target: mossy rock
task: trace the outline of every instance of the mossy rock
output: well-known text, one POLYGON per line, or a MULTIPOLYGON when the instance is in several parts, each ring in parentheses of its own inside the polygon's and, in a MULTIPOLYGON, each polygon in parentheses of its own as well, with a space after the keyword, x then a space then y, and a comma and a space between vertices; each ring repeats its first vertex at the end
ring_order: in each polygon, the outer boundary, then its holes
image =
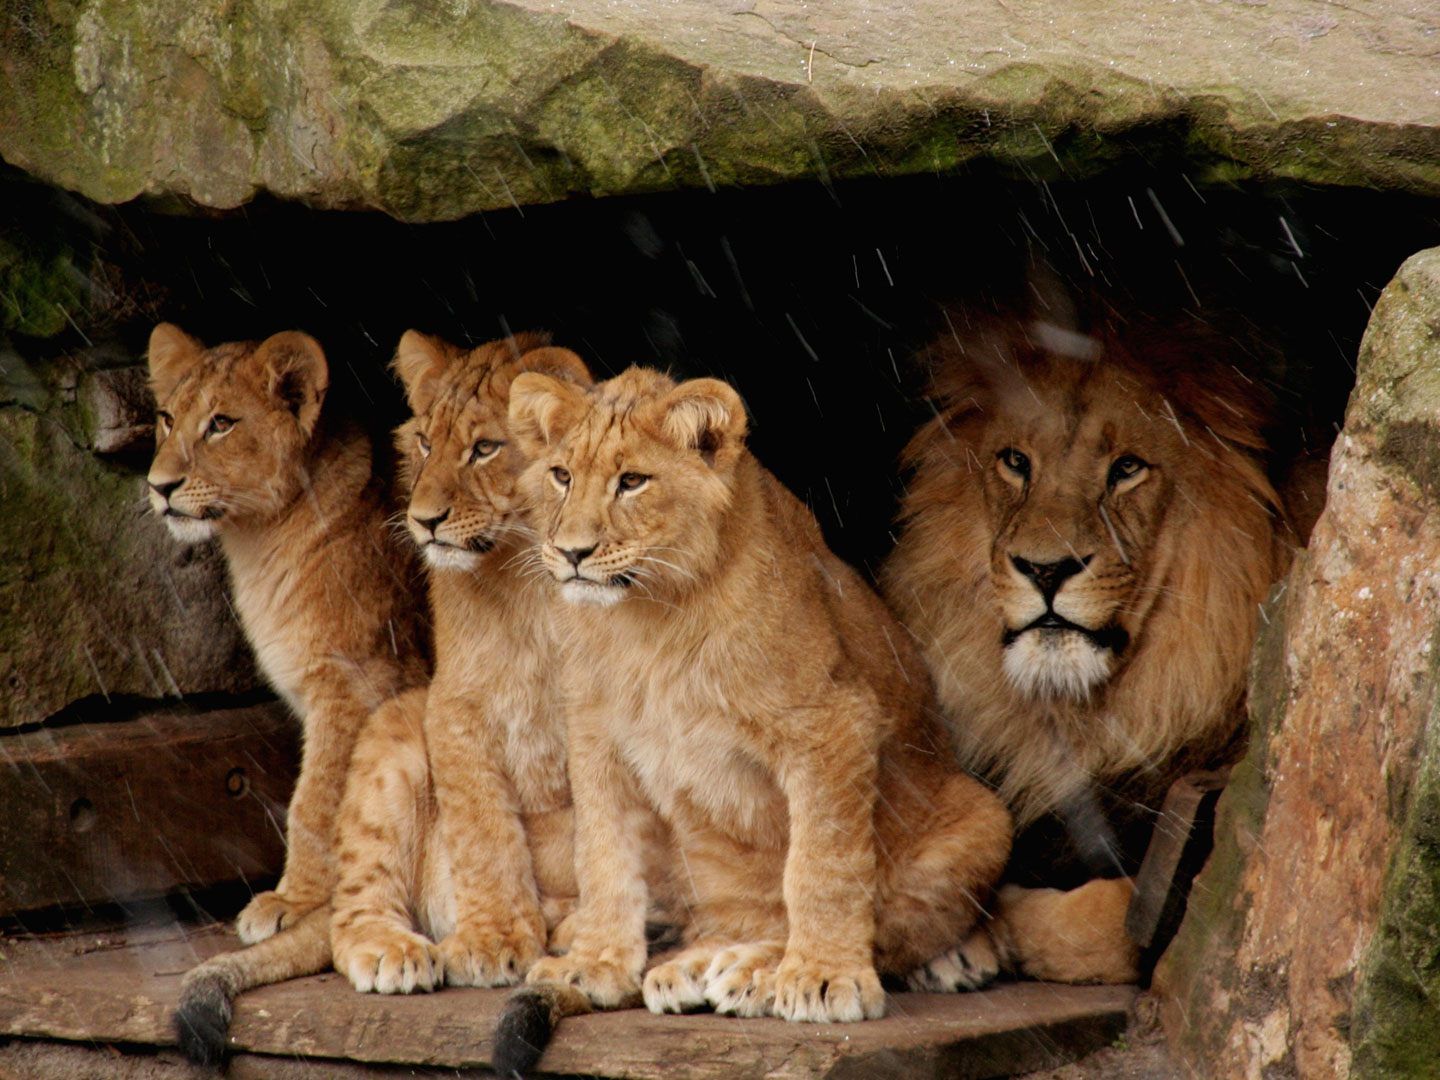
MULTIPOLYGON (((1414 758, 1398 766, 1386 792, 1376 800, 1395 820, 1397 839, 1392 855, 1375 934, 1357 980, 1351 1036, 1355 1050, 1354 1076, 1382 1078, 1432 1075, 1440 1062, 1440 628, 1438 624, 1422 649, 1428 658, 1427 678, 1417 680, 1409 706, 1426 717, 1414 758)), ((1440 249, 1431 249, 1408 260, 1392 284, 1383 319, 1367 337, 1361 359, 1380 370, 1367 395, 1356 395, 1360 426, 1379 444, 1379 457, 1403 476, 1432 514, 1440 514, 1440 249)))
POLYGON ((1156 975, 1170 1033, 1194 1066, 1204 1075, 1432 1077, 1440 1058, 1440 654, 1440 325, 1440 248, 1407 259, 1380 298, 1360 349, 1358 378, 1332 459, 1327 506, 1259 641, 1251 687, 1251 750, 1219 804, 1215 851, 1192 891, 1191 909, 1156 975))
POLYGON ((1087 175, 1118 154, 1164 146, 1183 156, 1198 178, 1267 177, 1440 194, 1440 103, 1434 92, 1433 29, 1422 16, 1282 0, 1261 4, 1098 3, 1020 4, 962 5, 926 0, 787 6, 702 0, 572 1, 233 0, 199 7, 184 0, 15 0, 0 11, 0 156, 43 179, 109 204, 147 195, 171 206, 235 207, 263 191, 325 207, 373 207, 410 220, 437 220, 564 197, 952 170, 988 158, 1027 176, 1087 175))
POLYGON ((91 706, 97 715, 115 715, 113 708, 131 698, 159 699, 198 694, 244 692, 257 687, 254 665, 226 598, 224 564, 218 549, 181 549, 146 510, 141 476, 89 454, 82 410, 54 399, 41 408, 0 407, 0 584, 0 729, 40 722, 68 708, 91 706))

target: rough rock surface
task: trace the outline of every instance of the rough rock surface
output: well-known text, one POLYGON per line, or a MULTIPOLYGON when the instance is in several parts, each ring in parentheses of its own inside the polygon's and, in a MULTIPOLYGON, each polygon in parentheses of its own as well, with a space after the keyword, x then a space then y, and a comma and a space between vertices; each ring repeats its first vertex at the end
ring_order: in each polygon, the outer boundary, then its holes
POLYGON ((214 0, 15 0, 0 7, 0 157, 44 179, 110 204, 147 194, 214 207, 236 207, 261 191, 331 207, 373 207, 412 220, 449 220, 476 211, 592 194, 943 170, 984 157, 1039 175, 1076 174, 1158 141, 1182 149, 1198 176, 1223 179, 1251 175, 1440 193, 1440 20, 1433 6, 1377 0, 1317 4, 1306 0, 1146 0, 1058 3, 1053 0, 729 0, 214 0))
POLYGON ((1204 1076, 1429 1076, 1440 1058, 1440 805, 1440 354, 1440 248, 1410 258, 1382 295, 1362 346, 1357 383, 1330 470, 1327 506, 1272 612, 1257 653, 1252 701, 1255 726, 1250 754, 1222 798, 1215 853, 1196 884, 1186 922, 1156 977, 1168 1001, 1167 1028, 1204 1076))
MULTIPOLYGON (((98 438, 115 434, 86 405, 97 397, 89 384, 58 370, 22 389, 22 379, 0 380, 0 507, 0 675, 0 729, 39 722, 80 700, 104 702, 132 696, 152 700, 193 694, 250 691, 259 685, 248 648, 228 602, 223 558, 217 547, 181 548, 146 510, 140 473, 89 452, 98 438), (7 387, 16 400, 4 401, 7 387)), ((0 355, 0 377, 9 374, 0 355)))

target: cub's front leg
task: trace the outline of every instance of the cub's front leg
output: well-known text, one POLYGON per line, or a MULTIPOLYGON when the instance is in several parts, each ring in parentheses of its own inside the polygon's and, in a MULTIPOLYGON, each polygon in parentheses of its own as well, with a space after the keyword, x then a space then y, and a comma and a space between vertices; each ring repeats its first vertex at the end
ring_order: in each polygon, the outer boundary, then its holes
POLYGON ((648 899, 643 870, 643 843, 646 810, 614 745, 597 724, 572 716, 569 729, 570 772, 575 816, 575 855, 580 904, 569 920, 570 948, 564 956, 543 958, 530 969, 527 982, 573 985, 601 1008, 623 1007, 639 1003, 641 975, 646 961, 645 920, 648 899))
POLYGON ((873 964, 876 858, 873 823, 878 760, 872 736, 879 724, 865 723, 865 712, 857 707, 846 715, 840 732, 822 740, 804 731, 805 743, 785 762, 780 779, 788 801, 790 831, 783 885, 789 931, 786 947, 774 979, 774 1014, 790 1021, 849 1022, 882 1017, 886 1000, 873 964))
POLYGON ((335 881, 336 812, 341 803, 353 748, 372 707, 356 698, 347 676, 328 670, 308 676, 302 694, 309 707, 303 721, 303 749, 299 776, 289 805, 286 829, 287 854, 284 872, 275 890, 258 893, 237 917, 236 930, 243 943, 252 945, 295 923, 330 900, 335 881))
POLYGON ((432 688, 426 716, 426 735, 437 807, 437 833, 449 856, 455 915, 454 930, 439 942, 447 984, 467 986, 502 986, 517 983, 546 949, 546 924, 538 898, 531 857, 518 800, 501 758, 507 739, 483 713, 490 696, 481 691, 450 695, 432 688))

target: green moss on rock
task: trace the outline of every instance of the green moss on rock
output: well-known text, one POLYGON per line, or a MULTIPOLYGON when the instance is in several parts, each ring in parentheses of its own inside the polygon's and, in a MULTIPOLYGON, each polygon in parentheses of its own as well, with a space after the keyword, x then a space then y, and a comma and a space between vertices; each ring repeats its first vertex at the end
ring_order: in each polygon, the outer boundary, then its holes
POLYGON ((84 272, 74 263, 72 254, 62 249, 37 247, 0 236, 0 330, 33 337, 52 337, 64 331, 84 300, 84 272))
MULTIPOLYGON (((1389 871, 1378 928, 1356 990, 1351 1034, 1355 1050, 1354 1077, 1418 1077, 1431 1075, 1440 1059, 1440 725, 1432 703, 1430 735, 1408 793, 1408 809, 1401 823, 1401 836, 1389 871)), ((1439 628, 1432 643, 1432 655, 1440 658, 1439 628)), ((1431 686, 1440 684, 1440 671, 1433 672, 1431 686)))

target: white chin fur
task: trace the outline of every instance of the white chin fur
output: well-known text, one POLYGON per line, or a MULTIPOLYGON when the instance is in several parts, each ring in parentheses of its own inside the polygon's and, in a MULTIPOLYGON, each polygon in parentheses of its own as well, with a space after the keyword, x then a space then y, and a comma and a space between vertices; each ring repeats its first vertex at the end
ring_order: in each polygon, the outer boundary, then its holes
POLYGON ((443 546, 432 543, 426 545, 423 550, 425 560, 432 569, 463 571, 473 570, 479 564, 479 554, 453 547, 443 546))
POLYGON ((164 517, 165 524, 175 539, 186 544, 197 544, 207 542, 215 536, 215 526, 213 521, 173 516, 164 517))
POLYGON ((571 579, 561 584, 561 596, 567 601, 574 604, 586 604, 601 607, 609 607, 618 603, 625 597, 625 589, 619 586, 599 584, 571 579))
POLYGON ((1003 668, 1012 685, 1021 692, 1032 697, 1067 697, 1082 701, 1088 698, 1091 691, 1109 678, 1113 668, 1113 655, 1107 650, 1098 647, 1081 633, 1073 631, 1040 629, 1026 632, 1004 650, 1003 668))

